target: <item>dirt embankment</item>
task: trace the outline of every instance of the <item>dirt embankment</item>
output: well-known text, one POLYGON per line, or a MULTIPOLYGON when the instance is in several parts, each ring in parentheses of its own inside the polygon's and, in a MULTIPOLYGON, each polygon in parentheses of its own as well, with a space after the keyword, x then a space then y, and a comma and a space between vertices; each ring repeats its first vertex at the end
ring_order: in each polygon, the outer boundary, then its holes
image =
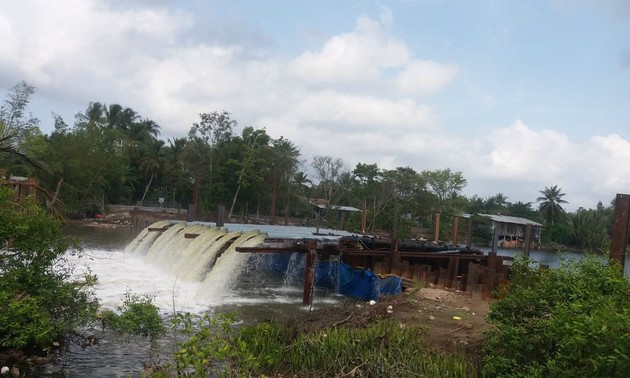
POLYGON ((296 321, 298 332, 312 332, 338 326, 359 327, 364 327, 380 319, 391 319, 397 322, 401 328, 422 326, 427 330, 428 341, 435 347, 450 351, 463 350, 470 355, 479 357, 485 333, 489 326, 485 319, 489 311, 489 302, 473 297, 468 293, 437 288, 424 288, 417 290, 409 290, 398 295, 386 297, 374 303, 366 303, 355 305, 348 305, 337 308, 328 308, 314 311, 296 321))
POLYGON ((108 227, 127 226, 132 225, 133 221, 132 217, 130 213, 131 212, 124 211, 120 212, 114 212, 107 214, 96 214, 94 218, 74 219, 70 219, 68 222, 72 224, 78 224, 97 227, 108 227))

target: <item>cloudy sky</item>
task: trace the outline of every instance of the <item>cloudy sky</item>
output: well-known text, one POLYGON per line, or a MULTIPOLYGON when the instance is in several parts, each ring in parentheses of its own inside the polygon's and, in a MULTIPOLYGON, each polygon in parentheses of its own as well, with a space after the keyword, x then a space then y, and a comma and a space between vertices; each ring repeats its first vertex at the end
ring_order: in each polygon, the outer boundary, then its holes
POLYGON ((267 0, 194 0, 190 1, 146 0, 0 0, 0 96, 4 99, 9 89, 22 79, 38 88, 30 108, 46 134, 52 130, 51 111, 62 115, 68 124, 92 101, 122 104, 161 124, 163 138, 183 137, 201 112, 228 110, 241 126, 264 127, 273 138, 286 137, 299 146, 306 161, 314 155, 341 157, 351 169, 357 162, 377 163, 382 169, 408 165, 418 171, 448 168, 461 171, 469 182, 464 194, 486 197, 502 192, 510 201, 534 202, 543 186, 560 185, 572 209, 594 207, 598 201, 609 203, 616 193, 630 193, 630 0, 480 0, 476 1, 438 0, 267 0))

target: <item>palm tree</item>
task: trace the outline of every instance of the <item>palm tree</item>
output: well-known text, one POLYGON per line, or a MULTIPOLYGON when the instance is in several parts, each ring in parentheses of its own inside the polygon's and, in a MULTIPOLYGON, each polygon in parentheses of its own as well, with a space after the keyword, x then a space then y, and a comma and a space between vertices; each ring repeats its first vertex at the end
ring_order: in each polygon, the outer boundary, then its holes
POLYGON ((293 175, 295 174, 300 163, 300 151, 298 147, 289 140, 281 138, 272 141, 271 157, 272 171, 272 185, 271 214, 272 222, 275 223, 275 220, 279 183, 284 187, 287 195, 285 205, 285 226, 288 222, 288 217, 292 188, 293 190, 292 179, 293 175))
POLYGON ((541 202, 539 209, 546 222, 552 224, 565 212, 561 205, 562 204, 569 204, 566 200, 562 199, 565 195, 557 185, 550 187, 546 187, 538 192, 543 196, 537 197, 537 202, 541 202))
POLYGON ((82 123, 92 127, 100 125, 104 123, 106 119, 105 116, 105 112, 106 110, 105 105, 99 102, 90 102, 87 108, 84 113, 78 113, 74 118, 80 123, 82 123))
POLYGON ((165 143, 161 140, 153 140, 153 141, 143 146, 140 158, 140 168, 144 170, 145 173, 150 173, 150 178, 148 184, 146 185, 144 193, 141 200, 141 204, 142 204, 151 185, 155 175, 162 167, 166 159, 166 150, 164 147, 165 143))

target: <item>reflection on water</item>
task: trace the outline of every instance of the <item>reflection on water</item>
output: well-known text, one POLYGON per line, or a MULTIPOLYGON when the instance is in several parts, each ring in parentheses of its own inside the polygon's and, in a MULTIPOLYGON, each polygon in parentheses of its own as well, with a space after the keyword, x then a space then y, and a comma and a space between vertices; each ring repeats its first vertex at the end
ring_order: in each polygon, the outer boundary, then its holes
POLYGON ((94 226, 79 224, 69 224, 64 227, 63 232, 66 236, 79 241, 84 248, 94 248, 110 250, 121 250, 136 236, 137 232, 133 227, 127 226, 110 226, 108 225, 94 226))
MULTIPOLYGON (((567 250, 565 251, 560 251, 538 250, 534 249, 530 251, 530 259, 542 265, 546 265, 552 268, 558 267, 563 260, 578 260, 584 257, 586 253, 567 250)), ((497 248, 497 254, 501 256, 509 256, 514 257, 523 255, 523 250, 497 248)), ((630 254, 626 254, 625 269, 625 275, 630 278, 630 254)), ((595 256, 600 261, 604 262, 608 261, 608 257, 600 254, 595 256)), ((487 254, 491 251, 491 248, 487 247, 479 248, 487 254)))

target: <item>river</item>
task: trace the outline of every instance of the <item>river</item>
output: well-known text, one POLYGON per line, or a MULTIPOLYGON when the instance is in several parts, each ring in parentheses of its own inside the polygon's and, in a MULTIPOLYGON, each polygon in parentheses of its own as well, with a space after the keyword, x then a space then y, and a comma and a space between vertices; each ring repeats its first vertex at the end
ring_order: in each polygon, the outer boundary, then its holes
MULTIPOLYGON (((81 256, 69 255, 68 262, 74 266, 77 275, 88 270, 99 278, 94 291, 104 309, 117 309, 125 292, 151 295, 166 321, 176 310, 197 313, 237 310, 242 321, 248 323, 266 320, 287 318, 309 310, 302 305, 302 283, 301 273, 303 266, 302 254, 294 254, 288 262, 286 271, 274 274, 269 272, 268 262, 263 255, 260 261, 248 261, 248 269, 229 274, 239 277, 216 277, 211 286, 203 286, 203 282, 186 282, 171 270, 161 267, 145 255, 124 251, 136 235, 136 231, 128 227, 94 227, 75 225, 65 228, 66 235, 78 239, 82 247, 81 256), (231 281, 230 285, 223 285, 223 281, 231 281), (215 295, 207 294, 215 291, 215 295)), ((98 344, 83 348, 73 344, 67 352, 59 356, 56 363, 42 368, 36 375, 50 377, 130 377, 140 376, 146 363, 150 362, 150 350, 147 341, 142 339, 126 341, 96 327, 82 332, 99 336, 98 344)), ((579 259, 583 254, 576 252, 555 252, 532 250, 530 255, 533 260, 551 267, 559 266, 561 259, 579 259)), ((353 300, 325 290, 318 290, 315 294, 313 307, 338 306, 344 302, 353 300)), ((163 361, 165 356, 173 352, 175 345, 173 336, 167 335, 160 343, 163 361)), ((516 257, 522 251, 499 249, 497 254, 516 257)), ((626 264, 626 274, 629 275, 630 260, 626 264)))
MULTIPOLYGON (((80 256, 68 255, 68 262, 74 266, 77 276, 88 270, 98 277, 98 283, 94 288, 95 293, 104 309, 116 309, 120 304, 125 292, 152 295, 165 320, 176 311, 184 311, 196 313, 237 311, 242 322, 249 323, 275 319, 282 319, 306 312, 310 309, 302 305, 302 279, 299 273, 303 262, 292 256, 287 274, 264 274, 262 269, 250 269, 241 273, 240 278, 233 286, 221 288, 222 296, 200 300, 201 283, 184 282, 173 274, 148 261, 146 256, 123 252, 136 235, 135 231, 127 227, 93 227, 74 225, 65 228, 65 234, 78 240, 83 249, 80 256)), ((73 344, 67 352, 59 356, 55 364, 43 367, 36 375, 48 377, 139 377, 150 358, 149 344, 145 340, 137 339, 129 342, 97 327, 82 330, 83 333, 93 334, 99 337, 98 344, 83 348, 73 344)), ((312 308, 338 305, 351 300, 327 290, 316 290, 312 308)), ((160 342, 163 353, 172 353, 174 349, 173 337, 168 335, 160 342)), ((257 261, 257 266, 264 265, 265 261, 257 261)))

